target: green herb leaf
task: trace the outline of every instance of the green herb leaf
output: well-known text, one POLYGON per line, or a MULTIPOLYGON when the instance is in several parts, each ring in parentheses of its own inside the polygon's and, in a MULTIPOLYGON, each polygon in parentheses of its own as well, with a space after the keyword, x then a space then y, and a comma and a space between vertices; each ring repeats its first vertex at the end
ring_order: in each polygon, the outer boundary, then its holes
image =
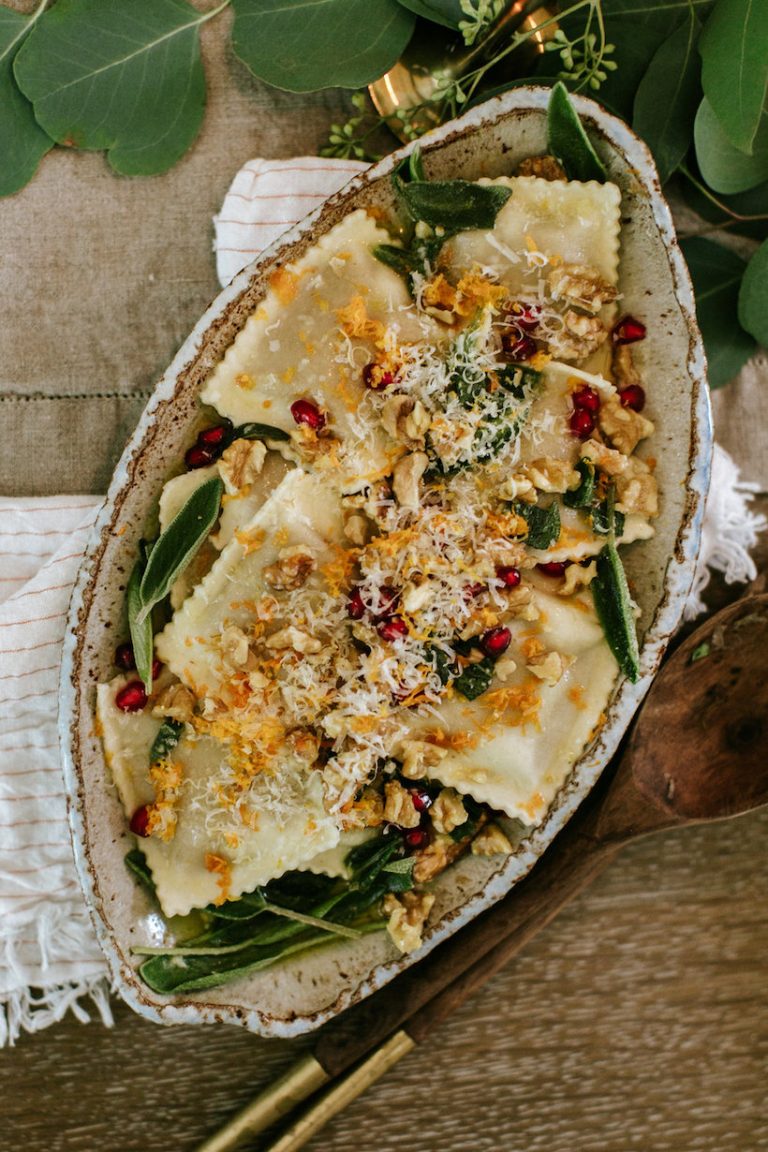
POLYGON ((127 868, 142 885, 154 896, 156 891, 153 878, 144 855, 139 849, 132 849, 124 856, 124 862, 127 868))
POLYGON ((384 866, 382 870, 382 878, 386 878, 388 885, 388 890, 392 892, 410 891, 414 886, 413 870, 416 862, 414 857, 407 857, 402 859, 392 861, 384 866))
POLYGON ((455 689, 468 700, 473 701, 485 692, 490 686, 493 676, 494 662, 486 658, 479 662, 467 665, 458 677, 453 682, 455 689))
POLYGON ((558 503, 554 500, 548 507, 526 504, 520 501, 513 504, 514 511, 524 519, 528 525, 528 534, 525 542, 532 548, 539 550, 545 550, 559 538, 561 527, 558 503))
POLYGON ((78 0, 61 0, 41 18, 18 54, 15 66, 16 81, 34 106, 35 117, 48 134, 61 144, 91 149, 107 149, 109 162, 116 172, 126 175, 151 175, 166 171, 186 152, 198 133, 205 107, 205 80, 200 56, 198 27, 218 10, 201 14, 182 0, 78 0))
POLYGON ((563 497, 564 504, 570 508, 587 508, 592 505, 595 493, 596 469, 592 460, 586 457, 579 460, 575 465, 575 469, 579 474, 581 478, 578 488, 566 492, 563 497))
POLYGON ((144 558, 140 558, 135 565, 128 582, 126 597, 126 607, 130 634, 137 671, 148 693, 152 691, 153 637, 152 619, 149 613, 143 614, 144 606, 140 590, 145 564, 144 558))
POLYGON ((718 244, 703 238, 690 238, 682 241, 681 246, 690 270, 696 296, 697 317, 707 353, 709 382, 713 388, 721 387, 734 377, 756 349, 755 341, 740 326, 738 316, 739 287, 746 265, 738 255, 718 244))
POLYGON ((268 902, 264 905, 266 910, 276 915, 306 926, 312 927, 341 936, 354 939, 358 938, 361 934, 359 930, 321 917, 303 913, 268 902))
POLYGON ((174 582, 191 561, 213 527, 219 514, 223 485, 219 476, 213 476, 195 490, 153 546, 140 585, 141 610, 137 618, 139 624, 143 623, 154 605, 160 602, 168 593, 174 582))
POLYGON ((400 4, 411 12, 432 22, 452 29, 457 30, 464 17, 460 0, 399 0, 400 4))
POLYGON ((541 385, 542 373, 525 365, 513 364, 504 365, 497 373, 499 383, 503 389, 511 393, 518 400, 530 399, 530 393, 541 385))
POLYGON ((461 231, 492 228, 498 213, 511 196, 511 188, 493 185, 480 185, 462 180, 447 181, 416 181, 403 185, 400 193, 401 199, 413 219, 423 221, 434 228, 443 228, 445 237, 461 231))
POLYGON ((299 7, 288 0, 232 0, 235 17, 231 42, 237 55, 256 76, 279 88, 301 93, 331 87, 360 88, 378 78, 394 64, 405 48, 412 34, 415 17, 395 0, 314 0, 299 7))
POLYGON ((755 137, 751 155, 746 154, 735 147, 729 140, 708 100, 704 98, 699 106, 694 125, 694 137, 696 157, 702 175, 705 181, 714 191, 722 193, 736 193, 745 191, 768 179, 768 113, 764 114, 755 137))
POLYGON ((440 681, 443 686, 447 685, 451 678, 455 669, 450 656, 441 648, 435 645, 427 645, 424 651, 425 659, 434 669, 440 681))
POLYGON ((234 440, 242 438, 252 440, 260 439, 284 442, 290 440, 290 434, 282 429, 266 424, 255 422, 248 422, 234 429, 231 439, 234 440))
POLYGON ((709 641, 704 641, 695 648, 694 648, 689 657, 689 663, 692 664, 708 657, 711 652, 711 646, 709 641))
POLYGON ((666 182, 686 156, 690 145, 696 113, 700 98, 700 62, 696 49, 700 26, 692 9, 687 21, 669 35, 658 48, 637 90, 634 105, 633 127, 649 146, 654 156, 662 184, 666 182))
POLYGON ((162 724, 151 746, 149 757, 150 765, 165 758, 172 749, 178 744, 185 726, 182 722, 171 719, 165 719, 162 724))
POLYGON ((13 75, 14 60, 25 38, 42 12, 45 5, 41 4, 36 11, 28 16, 0 6, 0 138, 3 142, 3 159, 0 168, 0 197, 17 192, 32 178, 42 158, 53 145, 53 141, 35 120, 32 105, 20 91, 13 75))
POLYGON ((768 4, 763 0, 718 0, 701 36, 702 78, 704 92, 729 142, 743 152, 751 153, 763 112, 768 88, 768 4))
POLYGON ((423 266, 418 254, 412 249, 388 244, 383 244, 373 247, 373 254, 380 262, 391 268, 407 280, 413 271, 421 271, 423 266))
POLYGON ((564 167, 569 178, 575 180, 604 182, 607 177, 606 169, 595 151, 571 102, 567 90, 562 82, 558 82, 551 91, 547 113, 547 133, 548 149, 564 167))
POLYGON ((608 643, 623 673, 634 683, 639 677, 639 653, 635 623, 629 590, 624 569, 615 544, 614 500, 615 493, 613 486, 609 490, 608 505, 609 540, 597 559, 597 573, 590 585, 597 613, 608 643))
POLYGON ((738 316, 742 327, 764 346, 768 346, 768 240, 751 257, 744 274, 738 296, 738 316))

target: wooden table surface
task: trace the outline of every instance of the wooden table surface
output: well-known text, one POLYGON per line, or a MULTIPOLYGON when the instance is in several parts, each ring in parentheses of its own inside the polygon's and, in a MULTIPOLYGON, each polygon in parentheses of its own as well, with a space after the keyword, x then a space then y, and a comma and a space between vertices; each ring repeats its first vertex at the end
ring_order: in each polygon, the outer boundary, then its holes
MULTIPOLYGON (((412 1053, 309 1146, 315 1152, 655 1152, 753 1152, 768 1148, 768 961, 768 811, 729 824, 691 829, 636 843, 523 954, 440 1030, 429 1047, 412 1053)), ((100 156, 59 152, 47 158, 32 186, 0 206, 0 240, 5 259, 0 275, 0 492, 100 491, 152 384, 215 290, 210 222, 237 167, 251 155, 280 156, 316 151, 331 121, 345 116, 346 100, 335 92, 300 98, 270 91, 249 79, 224 46, 222 20, 203 30, 211 98, 205 128, 192 153, 166 177, 134 182, 112 177, 100 156)), ((114 1030, 68 1018, 0 1053, 0 1149, 7 1152, 185 1152, 191 1149, 305 1049, 306 1042, 263 1041, 232 1027, 166 1029, 146 1023, 116 1002, 114 1030)), ((768 493, 768 369, 761 359, 715 400, 718 437, 768 493)), ((761 568, 768 571, 768 547, 762 543, 761 568)))

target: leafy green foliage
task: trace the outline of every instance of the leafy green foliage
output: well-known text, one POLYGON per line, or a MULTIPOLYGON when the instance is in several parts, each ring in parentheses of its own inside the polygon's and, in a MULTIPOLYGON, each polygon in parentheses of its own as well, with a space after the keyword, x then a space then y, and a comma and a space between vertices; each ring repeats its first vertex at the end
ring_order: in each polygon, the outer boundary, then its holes
POLYGON ((152 615, 143 613, 144 606, 140 591, 141 583, 145 568, 145 562, 142 556, 135 565, 128 582, 126 597, 126 608, 131 639, 137 671, 148 693, 152 688, 153 638, 152 615))
POLYGON ((121 0, 61 0, 39 20, 16 57, 15 73, 18 84, 33 105, 37 122, 58 143, 89 149, 106 149, 111 167, 123 175, 151 175, 166 171, 185 153, 198 133, 205 107, 205 81, 200 57, 198 28, 212 13, 201 14, 182 0, 132 0, 128 6, 121 0))
POLYGON ((739 287, 745 268, 745 262, 736 254, 714 242, 703 238, 692 238, 682 241, 681 245, 691 273, 696 296, 697 315, 708 359, 709 383, 714 388, 721 387, 734 377, 755 349, 755 341, 740 327, 738 311, 739 287))
POLYGON ((608 542, 597 559, 597 574, 590 586, 598 615, 607 641, 623 673, 634 683, 639 677, 639 652, 633 608, 625 573, 615 543, 616 529, 614 507, 614 490, 612 485, 607 499, 608 542))
POLYGON ((485 692, 490 686, 493 676, 494 663, 491 659, 485 658, 481 661, 476 663, 468 664, 454 681, 454 688, 468 700, 473 701, 485 692))
POLYGON ((554 501, 547 507, 517 502, 513 506, 515 512, 525 520, 528 526, 528 534, 525 542, 532 548, 539 550, 545 550, 559 538, 561 527, 558 503, 554 501))
POLYGON ((444 239, 461 231, 492 228, 498 213, 512 194, 509 188, 493 185, 479 185, 465 180, 437 181, 413 180, 407 184, 401 183, 398 189, 400 202, 414 221, 422 221, 434 228, 442 228, 444 239))
POLYGON ((236 54, 256 76, 279 88, 300 92, 332 87, 355 88, 369 83, 380 76, 392 66, 405 48, 413 31, 415 16, 395 0, 318 0, 298 6, 288 0, 231 0, 235 15, 232 42, 236 54))
POLYGON ((569 178, 582 181, 603 181, 607 178, 604 166, 597 155, 571 102, 564 84, 559 81, 552 90, 547 110, 547 141, 549 150, 563 166, 569 178))
POLYGON ((717 192, 728 193, 742 192, 768 179, 768 113, 764 114, 753 143, 752 154, 748 155, 740 150, 730 141, 709 102, 705 96, 700 105, 695 119, 694 134, 696 158, 703 177, 708 185, 717 192))
POLYGON ((661 44, 653 56, 636 92, 634 104, 633 127, 649 146, 655 158, 661 181, 664 184, 685 158, 689 148, 696 112, 700 98, 700 63, 696 47, 700 26, 692 11, 689 20, 678 27, 661 44))
POLYGON ((707 221, 718 226, 727 225, 729 231, 758 239, 762 239, 768 236, 768 180, 744 192, 729 196, 723 195, 717 197, 717 203, 708 195, 703 187, 691 181, 696 178, 689 172, 682 188, 685 199, 689 206, 707 221))
POLYGON ((752 153, 764 108, 768 83, 768 4, 763 0, 718 0, 701 36, 702 80, 705 95, 727 138, 734 147, 746 153, 752 153))
POLYGON ((176 720, 165 718, 151 746, 149 757, 150 763, 154 763, 166 757, 171 750, 177 745, 184 729, 184 724, 176 720))
POLYGON ((20 91, 14 78, 13 67, 16 55, 43 8, 28 17, 4 7, 0 9, 0 138, 3 142, 3 161, 0 167, 0 196, 9 195, 19 190, 32 178, 42 158, 53 145, 53 141, 35 120, 32 105, 20 91))
POLYGON ((260 439, 284 442, 290 440, 289 433, 277 427, 257 422, 248 422, 234 429, 231 439, 260 439))
POLYGON ((740 287, 738 301, 738 314, 741 325, 764 346, 768 346, 768 242, 764 242, 749 262, 740 287))
POLYGON ((400 4, 411 12, 432 22, 452 29, 457 30, 464 16, 460 0, 399 0, 400 4))
POLYGON ((595 491, 596 469, 592 460, 586 457, 576 462, 575 467, 580 476, 580 485, 574 490, 564 493, 563 501, 566 506, 572 508, 586 508, 592 505, 595 491))

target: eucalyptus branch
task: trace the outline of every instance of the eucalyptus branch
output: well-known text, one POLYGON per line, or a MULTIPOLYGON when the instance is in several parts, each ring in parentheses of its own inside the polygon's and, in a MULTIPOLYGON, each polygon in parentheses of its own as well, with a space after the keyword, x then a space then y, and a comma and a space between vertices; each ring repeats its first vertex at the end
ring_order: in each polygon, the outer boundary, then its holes
MULTIPOLYGON (((768 220, 768 213, 756 214, 741 214, 732 209, 713 194, 710 189, 693 175, 685 164, 681 164, 679 170, 684 177, 715 206, 731 218, 731 223, 748 222, 756 222, 768 220)), ((717 228, 728 227, 727 223, 713 226, 717 228)), ((691 233, 691 235, 702 234, 704 233, 691 233)))

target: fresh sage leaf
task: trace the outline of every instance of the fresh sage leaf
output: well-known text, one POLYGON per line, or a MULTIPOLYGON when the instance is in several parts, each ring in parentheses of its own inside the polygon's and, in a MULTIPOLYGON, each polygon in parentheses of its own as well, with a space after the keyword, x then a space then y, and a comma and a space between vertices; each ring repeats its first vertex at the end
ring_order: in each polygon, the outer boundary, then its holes
POLYGON ((738 315, 741 326, 765 347, 768 347, 768 241, 764 241, 760 248, 754 254, 746 267, 739 291, 738 304, 738 315))
POLYGON ((649 146, 654 156, 662 184, 666 182, 684 159, 690 147, 694 122, 701 94, 700 81, 700 62, 697 50, 697 43, 700 27, 694 11, 690 10, 688 20, 672 31, 656 51, 636 92, 634 106, 633 127, 649 146))
POLYGON ((547 508, 518 501, 513 504, 514 511, 524 519, 528 525, 528 533, 525 541, 530 547, 539 550, 545 550, 557 540, 560 534, 561 526, 558 503, 554 500, 547 508))
POLYGON ((248 422, 234 429, 231 440, 242 439, 254 440, 258 439, 284 442, 290 440, 290 434, 282 429, 271 425, 255 422, 248 422))
POLYGON ((718 0, 706 23, 701 37, 702 81, 705 95, 729 142, 743 153, 752 153, 765 104, 768 87, 768 4, 763 0, 718 0))
POLYGON ((454 688, 468 700, 473 701, 489 689, 493 676, 494 663, 488 657, 479 662, 467 665, 461 673, 453 682, 454 688))
POLYGON ((53 145, 53 140, 36 121, 32 105, 21 92, 14 77, 13 68, 15 58, 24 40, 45 7, 44 2, 30 16, 0 6, 0 138, 3 142, 3 158, 0 167, 0 197, 13 194, 27 184, 36 171, 41 159, 53 145))
MULTIPOLYGON (((611 531, 611 523, 607 501, 602 501, 591 508, 590 519, 593 532, 597 535, 609 535, 611 531)), ((625 526, 625 515, 619 511, 613 511, 613 525, 616 537, 620 539, 623 535, 625 526)))
POLYGON ((165 758, 168 754, 178 743, 185 727, 183 723, 166 717, 163 722, 151 746, 149 757, 150 764, 154 763, 165 758))
POLYGON ((44 130, 60 144, 89 149, 107 149, 110 166, 122 175, 151 175, 165 172, 186 152, 199 131, 205 107, 205 81, 199 47, 199 27, 219 10, 200 13, 182 0, 70 0, 59 0, 39 21, 17 55, 14 72, 19 86, 34 106, 35 117, 44 130))
POLYGON ((400 4, 411 12, 433 23, 456 30, 465 18, 465 13, 460 0, 399 0, 400 4))
POLYGON ((547 111, 547 133, 548 149, 562 165, 571 180, 604 182, 607 177, 605 168, 588 137, 577 113, 571 103, 567 90, 561 81, 552 88, 547 111))
POLYGON ((212 529, 219 514, 223 485, 219 476, 213 476, 195 490, 153 546, 140 585, 141 609, 137 618, 139 625, 146 620, 153 606, 161 601, 167 594, 175 581, 188 565, 212 529))
POLYGON ((491 229, 499 212, 511 195, 511 189, 495 185, 480 185, 464 180, 447 181, 413 181, 401 186, 400 199, 414 220, 422 221, 434 228, 443 228, 443 238, 465 230, 491 229))
POLYGON ((579 460, 575 465, 575 469, 579 474, 581 480, 577 489, 565 492, 563 499, 564 504, 570 508, 587 508, 591 506, 594 499, 596 479, 596 469, 592 460, 586 457, 579 460))
POLYGON ((708 374, 711 387, 719 388, 735 377, 756 348, 755 340, 740 326, 738 314, 739 304, 739 288, 747 265, 737 254, 710 240, 696 237, 682 240, 681 246, 692 277, 696 298, 697 318, 704 342, 708 363, 708 374))
POLYGON ((373 247, 373 254, 379 261, 392 269, 407 280, 414 271, 422 271, 423 265, 417 254, 411 249, 388 244, 382 244, 373 247))
POLYGON ((265 909, 269 912, 300 924, 354 939, 360 936, 359 930, 324 918, 303 913, 267 902, 265 909))
POLYGON ((144 613, 144 603, 140 589, 145 567, 145 560, 141 557, 135 565, 128 582, 126 598, 126 605, 130 635, 137 671, 149 694, 152 689, 153 641, 153 630, 150 612, 144 613))
POLYGON ((739 150, 728 138, 708 100, 704 98, 699 106, 694 125, 694 136, 696 159, 704 180, 715 192, 729 194, 742 192, 768 180, 768 112, 764 113, 757 132, 750 156, 739 150))
POLYGON ((279 88, 301 93, 332 87, 357 88, 365 86, 385 73, 397 60, 405 48, 413 31, 415 16, 395 0, 313 0, 300 6, 287 0, 231 0, 235 17, 232 34, 234 52, 256 76, 279 88))
POLYGON ((614 490, 611 486, 608 497, 608 514, 609 537, 607 544, 597 558, 597 573, 590 585, 597 613, 607 641, 623 673, 634 683, 639 677, 639 653, 633 609, 625 572, 615 542, 614 490))

